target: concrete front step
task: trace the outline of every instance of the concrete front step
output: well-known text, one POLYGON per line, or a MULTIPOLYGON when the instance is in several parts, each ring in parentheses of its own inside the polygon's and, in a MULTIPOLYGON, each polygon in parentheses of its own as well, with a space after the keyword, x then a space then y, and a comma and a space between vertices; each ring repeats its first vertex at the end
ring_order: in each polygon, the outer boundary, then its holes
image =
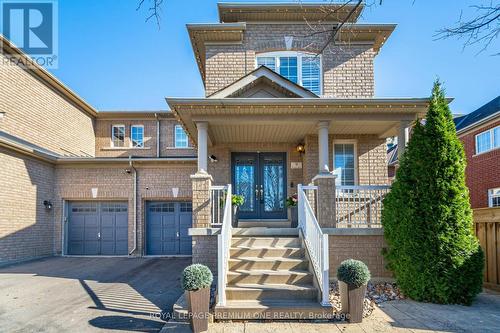
POLYGON ((290 236, 298 236, 300 231, 296 228, 285 228, 267 227, 263 227, 259 227, 239 228, 232 228, 232 236, 265 236, 269 237, 290 236))
POLYGON ((240 246, 236 247, 230 248, 230 255, 232 258, 245 257, 254 257, 258 258, 273 257, 298 258, 303 258, 305 254, 304 249, 299 247, 257 247, 240 246))
POLYGON ((289 258, 275 257, 257 258, 253 257, 241 257, 237 258, 229 258, 229 271, 240 270, 277 270, 308 269, 308 261, 304 259, 289 258))
POLYGON ((226 296, 228 300, 291 300, 302 299, 315 300, 317 297, 317 290, 311 285, 300 285, 278 284, 247 284, 239 283, 226 286, 226 296))
POLYGON ((267 220, 239 220, 238 223, 238 227, 243 228, 265 227, 270 228, 291 228, 292 224, 290 220, 271 220, 265 219, 267 220))
POLYGON ((225 320, 314 320, 331 319, 333 315, 333 311, 332 307, 323 307, 316 301, 303 300, 253 301, 244 300, 244 301, 231 300, 226 302, 226 306, 216 306, 214 316, 216 320, 224 321, 225 320))
POLYGON ((312 285, 313 280, 313 276, 309 271, 305 270, 248 270, 240 269, 242 270, 229 271, 227 275, 228 285, 241 284, 283 284, 312 285))
POLYGON ((232 247, 237 247, 241 246, 248 247, 299 247, 301 246, 299 237, 232 237, 232 247))

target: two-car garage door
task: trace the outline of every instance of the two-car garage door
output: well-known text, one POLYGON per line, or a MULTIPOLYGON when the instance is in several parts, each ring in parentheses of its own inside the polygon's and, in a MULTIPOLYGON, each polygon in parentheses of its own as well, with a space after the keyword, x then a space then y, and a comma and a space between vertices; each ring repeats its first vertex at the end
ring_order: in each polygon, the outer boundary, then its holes
MULTIPOLYGON (((69 218, 67 230, 67 254, 72 255, 128 255, 128 202, 106 202, 88 201, 86 202, 72 202, 68 203, 69 218)), ((146 202, 145 251, 145 255, 191 255, 191 238, 187 233, 192 224, 192 202, 180 202, 152 201, 146 202)))

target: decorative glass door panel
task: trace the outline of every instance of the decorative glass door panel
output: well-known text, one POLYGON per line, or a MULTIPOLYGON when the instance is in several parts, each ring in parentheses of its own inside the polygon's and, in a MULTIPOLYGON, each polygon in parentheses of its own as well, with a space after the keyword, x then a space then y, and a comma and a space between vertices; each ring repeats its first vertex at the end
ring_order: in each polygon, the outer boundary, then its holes
POLYGON ((240 208, 240 212, 239 217, 243 219, 286 219, 287 215, 285 203, 286 197, 286 157, 285 153, 234 153, 232 157, 232 180, 235 194, 242 195, 245 200, 244 204, 240 208))

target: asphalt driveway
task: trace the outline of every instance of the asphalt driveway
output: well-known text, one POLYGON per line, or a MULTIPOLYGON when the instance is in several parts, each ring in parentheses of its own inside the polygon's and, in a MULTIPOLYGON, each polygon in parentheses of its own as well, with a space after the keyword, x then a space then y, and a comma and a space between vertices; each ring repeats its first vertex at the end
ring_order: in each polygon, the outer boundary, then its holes
POLYGON ((190 259, 152 258, 98 258, 54 257, 37 261, 0 268, 0 332, 60 332, 64 331, 83 332, 100 332, 108 330, 142 332, 155 332, 160 330, 167 319, 174 303, 181 294, 180 275, 185 266, 190 265, 190 259))

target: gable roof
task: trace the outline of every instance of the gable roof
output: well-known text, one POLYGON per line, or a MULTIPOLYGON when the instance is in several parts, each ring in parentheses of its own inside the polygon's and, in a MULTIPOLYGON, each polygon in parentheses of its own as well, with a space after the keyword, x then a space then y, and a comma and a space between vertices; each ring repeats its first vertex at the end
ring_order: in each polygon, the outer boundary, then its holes
POLYGON ((356 22, 364 8, 364 3, 356 7, 356 4, 346 4, 327 2, 308 3, 307 2, 294 2, 282 3, 276 2, 250 2, 230 3, 228 2, 218 3, 218 9, 220 22, 249 22, 256 21, 260 22, 297 21, 305 21, 316 22, 320 21, 327 22, 342 22, 346 20, 351 23, 356 22), (353 12, 349 18, 350 11, 354 11, 353 12))
POLYGON ((489 102, 482 106, 476 110, 468 114, 454 119, 455 124, 457 133, 461 133, 469 129, 479 125, 495 117, 500 117, 500 95, 489 102))
POLYGON ((283 76, 273 71, 265 66, 261 66, 222 89, 208 96, 208 98, 225 98, 238 97, 242 93, 260 83, 264 83, 281 92, 287 97, 298 98, 318 98, 318 96, 309 90, 289 80, 283 76))

